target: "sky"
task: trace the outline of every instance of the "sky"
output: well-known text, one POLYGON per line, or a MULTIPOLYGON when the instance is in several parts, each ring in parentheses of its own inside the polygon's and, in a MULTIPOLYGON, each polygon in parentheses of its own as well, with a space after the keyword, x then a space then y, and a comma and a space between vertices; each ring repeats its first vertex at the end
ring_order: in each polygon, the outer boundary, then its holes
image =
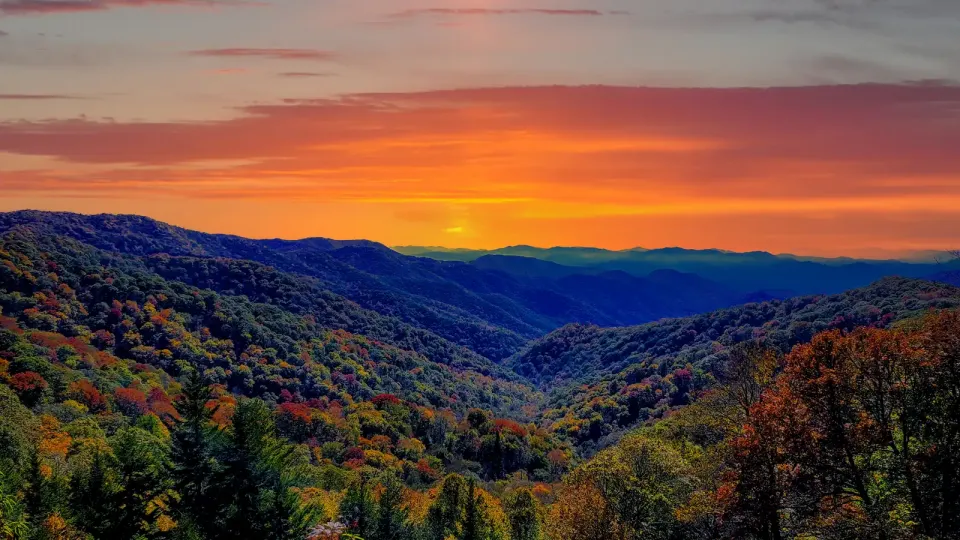
POLYGON ((388 244, 488 248, 517 244, 597 246, 614 249, 675 246, 830 255, 877 256, 960 247, 960 2, 953 0, 331 0, 0 0, 0 210, 38 209, 141 214, 193 229, 263 238, 367 238, 388 244))

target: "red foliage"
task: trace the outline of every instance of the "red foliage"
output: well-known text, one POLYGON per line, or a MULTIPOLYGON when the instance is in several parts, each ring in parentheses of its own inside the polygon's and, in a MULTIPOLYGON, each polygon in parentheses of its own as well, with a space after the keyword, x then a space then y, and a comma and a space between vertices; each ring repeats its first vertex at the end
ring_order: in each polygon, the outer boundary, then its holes
POLYGON ((41 391, 47 388, 48 384, 42 376, 37 373, 30 371, 15 374, 11 379, 10 385, 18 394, 35 391, 41 391))
POLYGON ((12 331, 19 334, 23 332, 19 327, 16 320, 10 317, 0 315, 0 328, 12 331))
POLYGON ((114 393, 114 401, 119 411, 128 416, 138 416, 144 413, 149 409, 146 396, 142 391, 132 388, 118 388, 114 393))
POLYGON ((494 422, 493 432, 512 434, 521 439, 527 435, 527 430, 516 422, 508 419, 496 419, 494 422))
POLYGON ((365 456, 363 449, 356 447, 352 447, 347 449, 344 455, 344 459, 347 461, 354 460, 364 460, 365 456))
POLYGON ((9 383, 11 387, 18 394, 20 398, 26 405, 31 406, 37 402, 48 385, 44 378, 35 372, 27 371, 15 375, 11 378, 9 383))
POLYGON ((401 400, 396 396, 392 394, 383 393, 385 394, 380 394, 374 397, 372 401, 375 406, 380 407, 386 404, 392 404, 397 405, 401 404, 401 400))
POLYGON ((416 465, 417 471, 426 479, 432 480, 436 480, 440 478, 439 472, 433 469, 430 464, 426 459, 420 459, 416 465))
POLYGON ((296 420, 308 424, 312 421, 310 408, 306 405, 302 403, 297 403, 287 402, 279 405, 277 411, 278 415, 287 417, 292 420, 296 420))
POLYGON ((68 387, 67 394, 73 399, 87 406, 90 411, 96 413, 105 411, 107 407, 107 401, 95 386, 88 379, 82 379, 71 383, 68 387))
POLYGON ((287 402, 279 405, 276 411, 277 421, 277 427, 283 435, 297 442, 304 442, 313 435, 313 423, 312 410, 306 404, 302 403, 287 402))
POLYGON ((90 343, 101 349, 105 349, 108 347, 112 347, 116 344, 116 340, 111 333, 104 330, 97 330, 90 339, 90 343))
POLYGON ((169 423, 172 420, 180 417, 173 405, 170 397, 160 388, 154 387, 149 391, 148 398, 150 405, 150 410, 164 421, 169 423))

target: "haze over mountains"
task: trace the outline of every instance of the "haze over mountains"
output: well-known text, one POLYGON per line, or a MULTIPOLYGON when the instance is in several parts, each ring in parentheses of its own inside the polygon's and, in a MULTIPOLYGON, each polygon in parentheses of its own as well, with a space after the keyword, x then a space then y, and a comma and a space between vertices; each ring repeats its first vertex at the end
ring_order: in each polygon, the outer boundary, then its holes
POLYGON ((903 260, 881 260, 811 257, 761 252, 739 253, 716 249, 696 250, 675 247, 649 250, 640 248, 617 251, 586 247, 566 247, 540 248, 528 246, 514 246, 493 250, 447 249, 431 247, 404 246, 393 248, 402 253, 441 260, 464 261, 482 267, 493 267, 509 273, 533 276, 539 271, 543 277, 567 273, 596 273, 620 271, 636 276, 645 276, 658 271, 668 270, 695 274, 744 294, 755 294, 759 291, 780 298, 802 294, 830 294, 866 285, 884 276, 926 277, 960 268, 960 263, 945 252, 922 252, 903 260), (537 265, 529 259, 549 262, 559 266, 537 265))

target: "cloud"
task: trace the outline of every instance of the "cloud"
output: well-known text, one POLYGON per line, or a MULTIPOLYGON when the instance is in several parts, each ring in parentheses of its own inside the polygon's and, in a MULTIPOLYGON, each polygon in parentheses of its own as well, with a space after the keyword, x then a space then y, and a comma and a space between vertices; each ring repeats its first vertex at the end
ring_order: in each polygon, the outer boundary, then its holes
POLYGON ((0 37, 5 37, 10 35, 8 32, 1 30, 0 31, 0 37))
POLYGON ((9 94, 0 94, 0 100, 69 100, 86 99, 86 98, 78 96, 58 94, 15 94, 11 93, 9 94))
POLYGON ((188 54, 194 56, 238 58, 256 57, 279 60, 332 61, 337 59, 338 55, 331 51, 312 49, 278 48, 221 48, 217 49, 206 49, 189 51, 188 54))
POLYGON ((546 9, 524 8, 501 9, 493 8, 425 8, 421 9, 411 9, 390 13, 389 18, 410 18, 424 16, 488 16, 521 15, 570 16, 589 16, 622 15, 627 13, 622 11, 605 11, 590 9, 546 9))
POLYGON ((249 3, 242 0, 0 0, 0 13, 7 15, 34 15, 79 12, 100 11, 121 7, 172 6, 216 6, 243 5, 249 3))
POLYGON ((960 156, 954 146, 960 138, 960 87, 942 81, 907 84, 760 88, 528 87, 484 88, 408 93, 353 94, 334 99, 298 100, 244 107, 233 120, 188 123, 102 122, 82 119, 0 123, 0 152, 25 156, 47 156, 50 166, 4 172, 4 192, 121 196, 173 196, 194 199, 313 200, 402 205, 508 206, 529 219, 581 219, 622 216, 921 212, 943 212, 960 207, 960 156))
POLYGON ((279 74, 279 76, 289 78, 307 78, 330 77, 336 75, 332 73, 316 72, 284 72, 279 74))
POLYGON ((224 68, 220 69, 209 70, 208 73, 215 75, 236 75, 248 73, 248 70, 243 68, 224 68))

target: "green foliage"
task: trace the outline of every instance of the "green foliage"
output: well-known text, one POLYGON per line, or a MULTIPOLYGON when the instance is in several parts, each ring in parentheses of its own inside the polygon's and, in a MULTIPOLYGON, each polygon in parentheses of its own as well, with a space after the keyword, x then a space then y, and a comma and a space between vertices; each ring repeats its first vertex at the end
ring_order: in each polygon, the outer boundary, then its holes
POLYGON ((508 494, 504 502, 505 510, 510 524, 511 540, 542 540, 542 519, 539 504, 530 489, 523 488, 508 494))
POLYGON ((529 345, 506 364, 534 381, 550 387, 550 398, 544 416, 554 431, 568 435, 588 451, 616 441, 626 430, 663 417, 669 410, 689 403, 698 393, 724 382, 725 367, 738 344, 755 341, 784 354, 797 344, 808 342, 816 333, 832 329, 847 331, 860 327, 886 327, 930 310, 960 307, 960 290, 953 287, 904 278, 886 278, 868 287, 832 296, 813 296, 751 304, 697 316, 634 327, 602 329, 594 326, 568 325, 529 345))
POLYGON ((543 395, 491 363, 432 334, 356 306, 321 288, 327 285, 248 261, 200 258, 217 245, 179 230, 153 245, 141 232, 125 238, 122 222, 104 241, 126 243, 113 253, 32 227, 13 228, 0 238, 0 538, 76 540, 91 538, 260 539, 349 538, 351 534, 369 540, 563 540, 847 538, 954 538, 960 511, 958 463, 960 316, 949 312, 914 322, 912 313, 958 304, 957 289, 894 278, 844 295, 755 304, 702 316, 627 329, 566 328, 532 345, 509 364, 551 389, 550 408, 541 409, 543 395), (170 245, 179 246, 178 255, 142 256, 170 245))

